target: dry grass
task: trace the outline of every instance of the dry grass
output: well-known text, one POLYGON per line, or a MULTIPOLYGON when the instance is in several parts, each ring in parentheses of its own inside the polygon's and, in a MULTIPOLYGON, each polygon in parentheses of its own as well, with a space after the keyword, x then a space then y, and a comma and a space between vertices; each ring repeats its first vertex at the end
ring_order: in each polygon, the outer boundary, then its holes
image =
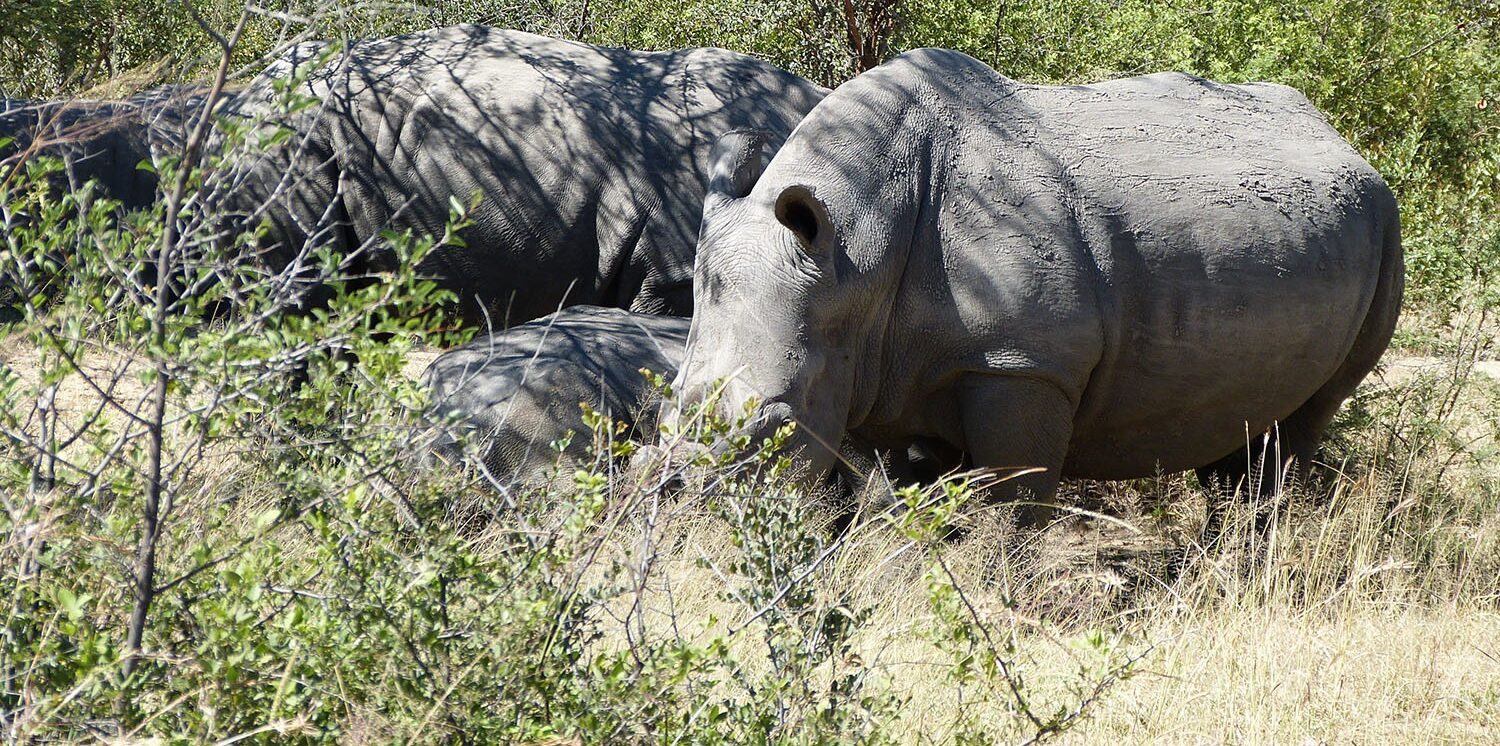
MULTIPOLYGON (((1100 530, 1092 526, 1043 541, 1051 566, 1024 566, 989 537, 974 536, 951 547, 947 558, 987 622, 1018 638, 1027 681, 1053 701, 1067 700, 1061 684, 1076 680, 1078 667, 1091 661, 1077 643, 1091 629, 1106 625, 1125 632, 1127 651, 1148 651, 1135 676, 1104 698, 1087 723, 1064 738, 1064 743, 1242 743, 1273 744, 1494 743, 1500 737, 1500 609, 1472 598, 1426 603, 1410 599, 1414 568, 1395 562, 1360 577, 1306 579, 1289 562, 1302 552, 1283 548, 1268 571, 1260 562, 1237 572, 1229 589, 1220 575, 1239 558, 1216 556, 1215 568, 1192 567, 1179 578, 1131 576, 1144 568, 1161 569, 1159 553, 1151 548, 1125 562, 1103 544, 1085 547, 1078 536, 1100 530), (1314 592, 1324 596, 1311 604, 1303 600, 1314 592)), ((921 556, 895 556, 904 543, 888 532, 875 531, 837 558, 816 582, 823 599, 873 611, 852 647, 883 690, 904 701, 889 731, 904 743, 947 743, 960 713, 976 716, 997 735, 1023 736, 1011 714, 989 703, 974 713, 974 693, 958 690, 944 673, 951 660, 927 640, 935 620, 925 606, 921 556)), ((724 597, 725 584, 702 560, 720 560, 726 546, 723 528, 702 521, 687 529, 675 549, 664 554, 649 618, 654 630, 701 643, 743 620, 745 610, 724 597)), ((734 641, 740 661, 761 656, 753 630, 734 641)))
MULTIPOLYGON (((1181 474, 1133 483, 1070 485, 1072 501, 1083 509, 1039 534, 1017 534, 999 509, 968 514, 961 537, 943 548, 945 559, 985 622, 1019 641, 1018 663, 1044 700, 1066 701, 1064 687, 1090 659, 1079 642, 1094 629, 1119 635, 1124 652, 1146 653, 1134 676, 1103 699, 1086 724, 1066 736, 1066 743, 1263 743, 1267 744, 1500 743, 1500 475, 1496 460, 1500 385, 1483 363, 1455 372, 1452 359, 1396 360, 1368 382, 1355 406, 1368 409, 1368 420, 1338 434, 1321 486, 1297 490, 1268 533, 1255 533, 1253 508, 1234 514, 1227 549, 1207 550, 1195 545, 1205 508, 1202 494, 1181 474)), ((833 557, 814 579, 821 602, 869 610, 870 617, 854 641, 855 656, 885 690, 905 701, 890 728, 903 743, 947 743, 961 714, 976 717, 998 736, 1024 736, 1009 713, 989 702, 978 712, 944 674, 950 659, 929 641, 935 620, 926 603, 925 558, 894 531, 871 526, 833 557)), ((746 611, 725 597, 725 581, 714 569, 732 553, 723 524, 693 519, 691 505, 677 507, 681 529, 657 551, 658 581, 648 600, 650 627, 698 642, 735 627, 746 611)), ((757 639, 743 633, 734 643, 742 660, 757 657, 757 639)), ((621 555, 634 556, 642 545, 638 533, 619 543, 621 555)))
POLYGON ((1126 683, 1096 711, 1093 723, 1069 737, 1069 743, 1238 743, 1271 744, 1495 743, 1500 731, 1500 613, 1462 608, 1349 607, 1330 615, 1269 607, 1224 609, 1148 627, 1144 634, 1158 641, 1159 649, 1138 677, 1126 683))
MULTIPOLYGON (((1017 534, 1001 508, 967 514, 961 537, 943 546, 944 559, 984 621, 1019 643, 1018 663, 1043 700, 1064 701, 1081 665, 1092 665, 1078 642, 1095 629, 1119 636, 1122 651, 1146 654, 1135 675, 1099 702, 1087 724, 1065 736, 1066 743, 1500 743, 1500 459, 1500 383, 1484 365, 1456 366, 1452 359, 1396 359, 1366 385, 1358 402, 1369 418, 1335 438, 1337 462, 1324 486, 1298 495, 1268 536, 1251 535, 1253 510, 1241 511, 1227 552, 1195 547, 1204 508, 1202 495, 1181 475, 1131 483, 1070 485, 1070 499, 1082 509, 1039 534, 1017 534)), ((889 729, 903 743, 947 743, 961 714, 976 717, 997 735, 1021 735, 1011 714, 989 702, 975 712, 975 693, 954 687, 945 673, 950 659, 929 641, 935 621, 926 599, 926 556, 894 531, 871 524, 834 555, 813 579, 821 603, 846 605, 870 614, 853 640, 854 657, 879 688, 904 702, 889 729)), ((612 549, 629 563, 653 556, 644 617, 651 634, 702 642, 740 624, 748 612, 727 597, 721 568, 732 552, 723 521, 708 520, 691 498, 661 514, 673 524, 648 543, 639 516, 623 520, 612 549)), ((69 381, 56 402, 64 412, 87 412, 94 395, 69 381)), ((731 641, 737 655, 748 661, 763 655, 753 625, 731 641)), ((15 341, 0 349, 0 360, 23 374, 34 365, 15 341)), ((627 595, 604 626, 619 633, 634 601, 627 595)), ((122 364, 101 354, 90 362, 105 379, 122 364)), ((407 373, 418 374, 432 354, 422 352, 407 373)), ((374 716, 353 730, 379 732, 374 716)), ((121 387, 139 386, 133 376, 122 376, 121 387)), ((239 478, 226 463, 223 479, 239 478)), ((605 644, 625 645, 622 633, 605 644)))

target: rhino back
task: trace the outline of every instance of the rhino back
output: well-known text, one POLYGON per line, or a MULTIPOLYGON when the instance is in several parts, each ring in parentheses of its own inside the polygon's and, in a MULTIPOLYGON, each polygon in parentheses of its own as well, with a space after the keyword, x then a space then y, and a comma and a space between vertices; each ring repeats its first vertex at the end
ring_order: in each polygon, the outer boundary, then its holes
POLYGON ((469 24, 357 44, 325 64, 309 81, 309 91, 324 102, 297 126, 324 140, 309 150, 314 170, 330 159, 344 185, 342 201, 356 241, 390 226, 437 234, 448 218, 450 196, 464 202, 476 190, 484 195, 464 233, 466 250, 435 252, 425 270, 487 299, 496 324, 539 318, 563 300, 684 313, 709 149, 714 137, 736 127, 756 126, 783 137, 823 91, 769 64, 717 49, 646 53, 600 47, 469 24))
POLYGON ((493 367, 499 370, 509 370, 509 365, 490 365, 489 361, 564 360, 578 362, 609 375, 610 382, 640 377, 635 373, 642 367, 663 373, 674 371, 680 364, 690 323, 688 318, 638 314, 615 308, 591 306, 573 306, 525 324, 479 336, 461 348, 445 353, 432 363, 432 369, 493 367))
POLYGON ((150 206, 156 195, 157 180, 153 172, 138 167, 142 162, 153 163, 160 156, 180 150, 187 124, 202 106, 202 90, 191 86, 167 86, 143 92, 125 100, 22 101, 4 100, 0 107, 0 136, 13 139, 0 153, 0 160, 15 162, 23 155, 30 158, 41 154, 63 159, 65 170, 53 178, 55 189, 77 189, 90 180, 97 181, 102 196, 119 201, 126 210, 150 206))
MULTIPOLYGON (((632 424, 652 389, 639 371, 643 368, 670 376, 681 363, 689 323, 688 319, 634 314, 619 309, 577 306, 529 323, 479 337, 463 347, 444 353, 430 364, 424 375, 439 413, 455 413, 486 440, 486 465, 498 475, 507 474, 530 480, 556 459, 549 445, 570 432, 583 431, 579 406, 582 402, 618 420, 632 424)), ((586 437, 573 438, 568 453, 575 457, 587 456, 586 437)), ((438 450, 453 450, 457 444, 445 442, 438 450)))

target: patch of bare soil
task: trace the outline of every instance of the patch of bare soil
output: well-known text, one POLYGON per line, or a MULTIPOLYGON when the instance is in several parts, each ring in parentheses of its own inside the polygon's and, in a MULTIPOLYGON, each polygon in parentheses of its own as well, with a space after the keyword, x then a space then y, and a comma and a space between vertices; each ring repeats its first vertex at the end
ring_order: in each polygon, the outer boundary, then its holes
MULTIPOLYGON (((1423 374, 1449 374, 1460 371, 1453 359, 1424 356, 1397 356, 1388 355, 1382 362, 1380 367, 1371 375, 1370 379, 1391 383, 1406 381, 1423 374)), ((1473 362, 1472 373, 1500 380, 1500 360, 1483 359, 1473 362)))

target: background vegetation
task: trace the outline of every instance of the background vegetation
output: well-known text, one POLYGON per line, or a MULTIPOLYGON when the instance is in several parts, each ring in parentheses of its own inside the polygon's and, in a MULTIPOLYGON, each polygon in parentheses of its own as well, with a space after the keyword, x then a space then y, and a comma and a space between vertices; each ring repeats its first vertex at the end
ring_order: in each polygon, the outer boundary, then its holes
MULTIPOLYGON (((925 46, 953 48, 972 54, 1008 76, 1029 82, 1074 83, 1163 70, 1183 70, 1223 82, 1274 81, 1301 89, 1391 183, 1403 205, 1412 304, 1440 328, 1467 297, 1454 288, 1479 289, 1493 306, 1500 259, 1500 232, 1493 217, 1500 205, 1500 5, 1494 0, 1086 0, 1065 3, 1022 0, 694 0, 678 3, 616 0, 448 0, 422 5, 316 0, 277 0, 259 5, 235 59, 250 70, 293 35, 354 39, 469 21, 643 50, 716 45, 757 55, 830 87, 901 50, 925 46)), ((180 2, 161 0, 12 0, 0 6, 9 22, 0 32, 0 93, 12 97, 56 97, 123 80, 135 86, 209 69, 218 51, 180 2)), ((233 0, 199 2, 202 17, 216 28, 230 29, 242 6, 233 0)), ((1436 327, 1408 328, 1407 344, 1436 344, 1436 327)))
MULTIPOLYGON (((1500 729, 1500 440, 1500 388, 1486 374, 1500 298, 1500 5, 1491 1, 1186 1, 749 0, 460 0, 419 5, 290 1, 256 5, 227 69, 253 73, 282 44, 301 37, 361 37, 471 21, 642 49, 715 44, 759 55, 830 86, 904 48, 960 48, 1019 80, 1075 83, 1168 68, 1224 81, 1273 80, 1302 89, 1394 186, 1402 203, 1410 291, 1398 344, 1417 361, 1395 357, 1340 414, 1318 483, 1297 489, 1267 533, 1253 531, 1255 506, 1243 510, 1223 546, 1198 546, 1205 497, 1187 476, 1067 487, 1076 511, 1041 533, 1017 534, 1002 507, 971 504, 964 480, 894 495, 906 511, 860 514, 840 533, 819 498, 786 487, 784 465, 762 450, 738 464, 637 459, 606 422, 591 420, 599 458, 549 488, 493 494, 463 475, 416 469, 411 456, 432 432, 410 370, 416 351, 456 341, 429 311, 442 298, 409 270, 442 237, 387 236, 406 262, 374 289, 354 282, 336 256, 305 257, 338 292, 328 314, 298 314, 277 277, 259 275, 215 252, 199 199, 210 162, 164 163, 162 180, 182 193, 120 224, 87 192, 60 199, 41 188, 44 162, 0 185, 0 280, 23 285, 62 255, 70 261, 68 291, 0 334, 0 729, 13 742, 149 737, 178 742, 277 740, 524 742, 986 743, 1068 738, 1081 742, 1229 740, 1359 742, 1480 739, 1500 729), (178 298, 145 280, 147 266, 198 279, 208 291, 178 298), (205 327, 190 321, 230 294, 247 314, 205 327), (288 374, 307 378, 295 395, 285 393, 288 374)), ((219 65, 218 47, 192 17, 224 32, 244 7, 228 0, 0 0, 0 93, 13 97, 115 96, 157 83, 206 79, 219 65)), ((713 442, 733 424, 702 419, 667 440, 713 442)))

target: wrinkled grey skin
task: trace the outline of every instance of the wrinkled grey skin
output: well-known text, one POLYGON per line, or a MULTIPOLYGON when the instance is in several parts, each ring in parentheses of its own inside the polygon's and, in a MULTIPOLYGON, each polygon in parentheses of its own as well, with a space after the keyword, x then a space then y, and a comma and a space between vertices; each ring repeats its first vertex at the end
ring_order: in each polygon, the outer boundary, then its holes
MULTIPOLYGON (((720 49, 639 52, 593 46, 472 24, 359 42, 318 66, 327 43, 305 44, 293 50, 239 95, 228 111, 250 118, 275 110, 275 81, 289 79, 300 66, 316 69, 298 90, 322 102, 280 122, 295 131, 288 147, 237 168, 231 208, 248 213, 271 197, 264 215, 273 223, 271 263, 285 265, 308 240, 332 244, 346 255, 387 228, 439 235, 449 215, 451 197, 465 203, 477 189, 484 194, 459 247, 442 247, 420 269, 465 297, 468 320, 497 327, 541 317, 562 305, 594 304, 654 313, 691 314, 692 262, 711 146, 719 134, 754 127, 782 138, 827 91, 762 61, 720 49)), ((366 269, 379 270, 390 257, 370 256, 366 269)))
MULTIPOLYGON (((96 196, 119 201, 121 211, 149 208, 155 200, 159 186, 155 171, 138 167, 143 162, 156 165, 165 157, 180 152, 188 130, 204 102, 205 90, 192 86, 164 86, 118 101, 85 100, 42 102, 0 99, 0 137, 12 141, 0 149, 0 179, 7 179, 27 162, 43 156, 62 159, 64 169, 49 176, 49 188, 56 194, 78 190, 91 181, 97 182, 96 196)), ((0 278, 0 323, 14 322, 22 317, 15 291, 0 278)), ((66 265, 65 257, 54 257, 59 265, 66 265)))
POLYGON ((151 206, 157 192, 157 177, 153 171, 137 167, 142 162, 155 164, 164 156, 180 151, 192 119, 203 103, 204 89, 192 86, 163 86, 119 101, 85 100, 46 102, 0 99, 0 138, 10 138, 12 142, 0 150, 0 176, 22 160, 44 155, 63 159, 65 169, 54 177, 54 187, 60 190, 77 190, 90 180, 98 180, 100 195, 119 201, 126 211, 151 206))
POLYGON ((1041 469, 996 487, 996 497, 1050 500, 1061 476, 1118 480, 1197 468, 1202 479, 1237 485, 1247 474, 1246 443, 1277 425, 1271 451, 1305 470, 1338 406, 1376 363, 1392 335, 1404 286, 1397 206, 1385 183, 1295 90, 1274 84, 1222 85, 1174 72, 1066 88, 1018 84, 956 51, 916 50, 844 84, 812 111, 767 165, 749 135, 723 142, 704 209, 689 349, 676 387, 691 399, 718 377, 734 376, 722 406, 734 410, 752 395, 763 401, 761 428, 798 421, 807 458, 819 469, 831 461, 827 447, 847 432, 887 448, 924 440, 958 449, 980 466, 1041 469))
MULTIPOLYGON (((644 413, 643 427, 649 428, 656 420, 645 405, 653 389, 639 371, 643 368, 671 377, 680 364, 688 332, 688 319, 632 313, 619 309, 577 305, 535 321, 485 335, 436 358, 425 371, 423 381, 431 390, 437 415, 457 414, 462 428, 471 429, 479 438, 485 470, 500 483, 541 481, 557 464, 559 455, 550 444, 575 433, 562 457, 580 461, 589 458, 590 432, 581 420, 581 402, 617 420, 635 425, 644 413)), ((445 436, 433 447, 438 458, 456 464, 463 456, 460 439, 445 436)))

